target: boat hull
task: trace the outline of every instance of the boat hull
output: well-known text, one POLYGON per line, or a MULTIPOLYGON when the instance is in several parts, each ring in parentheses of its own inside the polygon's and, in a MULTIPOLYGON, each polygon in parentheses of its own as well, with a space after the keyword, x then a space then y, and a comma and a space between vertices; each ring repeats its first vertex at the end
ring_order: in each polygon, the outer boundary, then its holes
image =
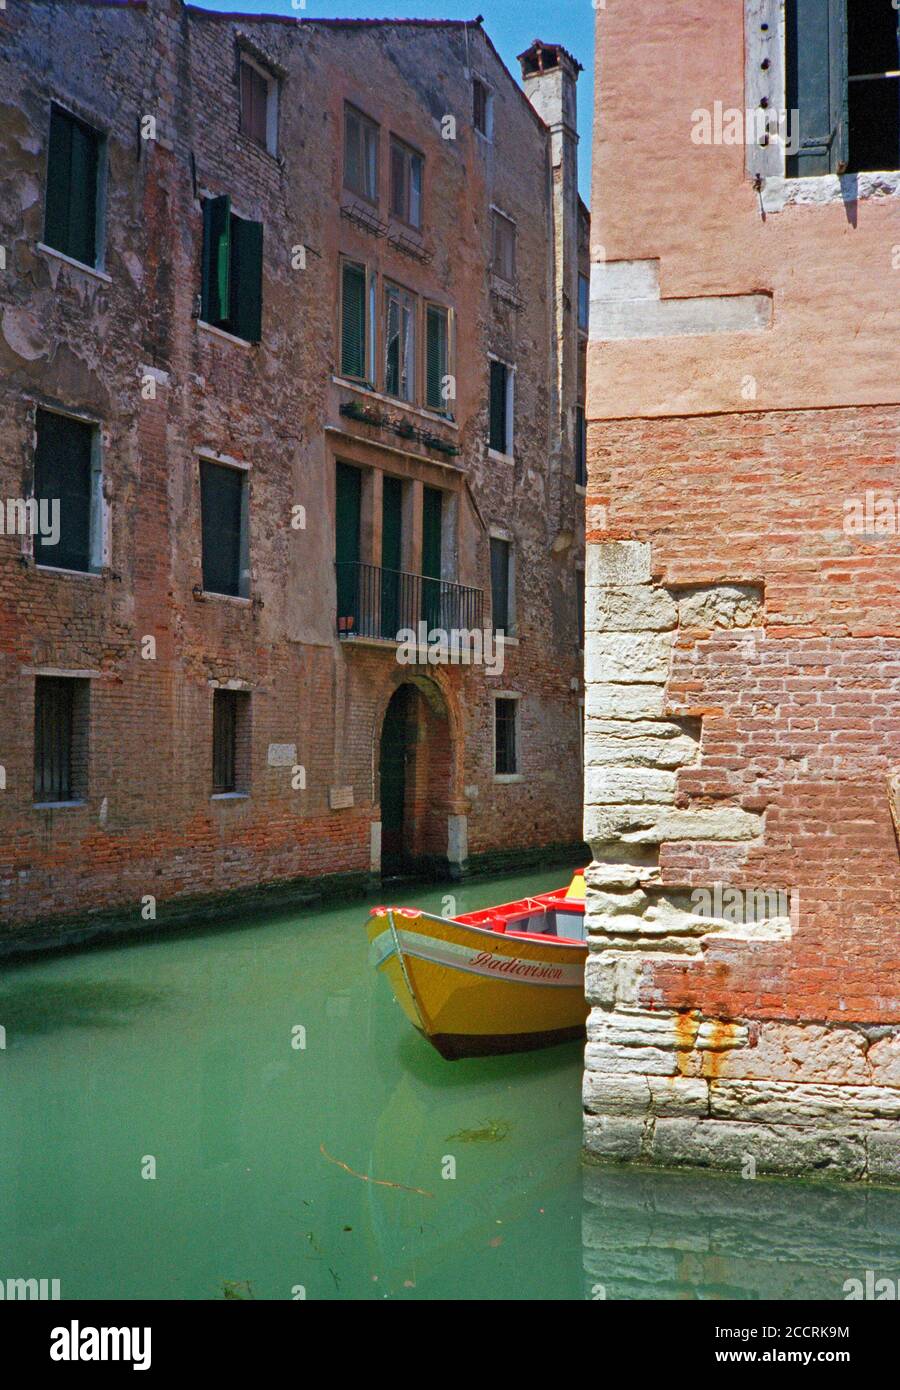
POLYGON ((584 990, 584 965, 588 949, 583 942, 533 934, 498 931, 410 909, 378 908, 370 916, 368 931, 376 968, 385 975, 407 1018, 446 1059, 503 1054, 550 1046, 583 1037, 588 1010, 584 990))

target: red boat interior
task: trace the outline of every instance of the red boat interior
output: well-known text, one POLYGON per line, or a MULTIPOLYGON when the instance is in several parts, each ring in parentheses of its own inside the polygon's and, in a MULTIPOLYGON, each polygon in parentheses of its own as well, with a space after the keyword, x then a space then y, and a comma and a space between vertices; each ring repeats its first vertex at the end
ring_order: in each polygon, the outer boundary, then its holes
POLYGON ((565 887, 561 889, 455 917, 456 922, 492 930, 515 937, 549 936, 568 944, 582 944, 585 939, 583 899, 567 898, 565 887))

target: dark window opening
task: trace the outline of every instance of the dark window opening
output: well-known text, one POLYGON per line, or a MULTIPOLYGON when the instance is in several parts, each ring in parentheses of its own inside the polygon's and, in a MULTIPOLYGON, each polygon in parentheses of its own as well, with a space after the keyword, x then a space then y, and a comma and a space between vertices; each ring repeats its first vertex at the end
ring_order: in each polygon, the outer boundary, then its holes
POLYGON ((489 441, 489 446, 493 451, 505 454, 509 452, 510 444, 509 398, 510 390, 510 369, 505 363, 492 359, 490 363, 489 441))
POLYGON ((34 798, 37 803, 66 802, 82 799, 86 793, 88 694, 89 682, 85 679, 70 677, 37 677, 35 681, 34 766, 34 798))
POLYGON ((473 79, 473 123, 476 130, 484 136, 489 136, 489 111, 490 97, 486 85, 478 79, 473 79))
POLYGON ((584 407, 579 405, 575 409, 575 476, 576 484, 583 487, 587 486, 587 442, 585 412, 584 407))
POLYGON ((94 455, 96 430, 94 426, 70 417, 38 409, 36 417, 37 442, 35 455, 33 493, 38 509, 38 516, 49 520, 50 526, 36 531, 33 542, 35 563, 56 568, 88 572, 92 570, 92 522, 94 511, 94 455), (54 516, 58 521, 58 534, 53 525, 54 516))
POLYGON ((200 460, 203 589, 208 592, 238 597, 249 597, 249 585, 247 479, 245 470, 200 460))
POLYGON ((900 16, 890 0, 848 0, 848 70, 849 172, 900 169, 900 44, 898 40, 900 16))
POLYGON ((510 219, 495 210, 493 214, 493 234, 492 269, 495 274, 509 283, 514 282, 516 271, 516 226, 510 219))
POLYGON ((517 748, 516 731, 517 699, 499 698, 495 700, 495 773, 499 775, 510 775, 517 773, 517 748))
POLYGON ((577 622, 578 642, 578 649, 583 651, 585 643, 585 588, 584 571, 577 568, 575 572, 576 588, 577 622))
POLYGON ((579 274, 578 281, 578 327, 581 332, 587 333, 589 329, 590 305, 590 282, 587 276, 579 274))
POLYGON ((510 589, 511 543, 503 539, 492 537, 490 543, 492 606, 492 623, 495 631, 507 633, 511 633, 510 589))
POLYGON ((229 195, 205 199, 203 203, 203 240, 201 314, 203 321, 250 342, 259 342, 261 335, 263 225, 232 214, 229 195))
POLYGON ((414 402, 416 397, 416 324, 417 304, 415 296, 396 286, 388 285, 385 289, 385 318, 384 333, 385 365, 384 392, 407 402, 414 402))
POLYGON ((88 266, 96 267, 98 259, 98 198, 101 134, 57 106, 52 106, 48 149, 44 240, 46 245, 88 266))
POLYGON ((249 738, 250 696, 246 692, 218 689, 213 692, 213 794, 246 793, 249 785, 249 738))

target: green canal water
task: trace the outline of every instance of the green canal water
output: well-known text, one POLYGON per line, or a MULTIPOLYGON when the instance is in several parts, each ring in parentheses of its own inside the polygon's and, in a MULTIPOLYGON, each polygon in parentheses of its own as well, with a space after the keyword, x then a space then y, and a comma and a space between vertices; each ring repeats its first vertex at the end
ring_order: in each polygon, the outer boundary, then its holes
MULTIPOLYGON (((7 1033, 0 1059, 0 1278, 59 1278, 63 1298, 161 1298, 360 1299, 842 1298, 846 1278, 900 1276, 900 1193, 768 1180, 583 1167, 580 1160, 580 1045, 514 1057, 446 1063, 409 1028, 382 980, 370 972, 364 922, 374 898, 324 910, 291 913, 6 966, 0 985, 0 1021, 7 1033)), ((555 886, 567 873, 553 870, 447 888, 420 887, 393 894, 394 901, 461 912, 555 886)))

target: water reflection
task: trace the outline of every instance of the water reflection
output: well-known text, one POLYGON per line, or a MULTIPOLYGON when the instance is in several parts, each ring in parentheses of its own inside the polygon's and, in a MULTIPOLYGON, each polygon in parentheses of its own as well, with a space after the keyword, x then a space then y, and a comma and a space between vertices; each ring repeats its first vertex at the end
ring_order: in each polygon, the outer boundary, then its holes
POLYGON ((864 1281, 866 1269, 896 1280, 900 1277, 900 1191, 765 1178, 745 1181, 735 1176, 629 1168, 584 1168, 583 1246, 586 1299, 845 1299, 844 1282, 853 1277, 864 1281))

